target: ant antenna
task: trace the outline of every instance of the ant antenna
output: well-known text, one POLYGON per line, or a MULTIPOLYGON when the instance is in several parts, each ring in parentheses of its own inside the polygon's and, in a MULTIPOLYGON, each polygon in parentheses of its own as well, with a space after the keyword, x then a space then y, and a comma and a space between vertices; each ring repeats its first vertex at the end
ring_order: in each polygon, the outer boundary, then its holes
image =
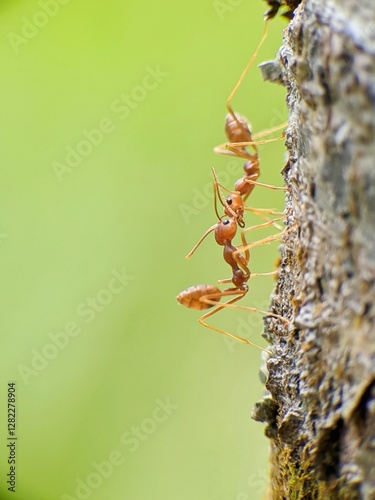
POLYGON ((202 242, 208 235, 209 234, 216 229, 217 225, 217 223, 216 223, 208 229, 196 244, 191 251, 187 254, 185 258, 188 259, 192 258, 191 257, 202 242))

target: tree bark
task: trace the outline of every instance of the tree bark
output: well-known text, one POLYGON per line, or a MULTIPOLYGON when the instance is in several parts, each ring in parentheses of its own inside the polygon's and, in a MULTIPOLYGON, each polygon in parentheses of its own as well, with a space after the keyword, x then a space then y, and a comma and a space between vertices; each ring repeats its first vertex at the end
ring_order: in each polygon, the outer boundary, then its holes
POLYGON ((287 231, 281 250, 281 262, 278 280, 272 299, 271 311, 290 320, 289 327, 272 317, 266 320, 265 336, 273 346, 274 354, 265 361, 268 369, 267 394, 255 407, 252 418, 267 423, 266 433, 271 443, 271 473, 269 499, 375 499, 375 142, 375 0, 303 0, 284 33, 284 43, 274 64, 264 66, 264 75, 272 80, 278 74, 287 89, 287 103, 290 114, 287 135, 288 160, 283 172, 287 187, 286 208, 287 231))

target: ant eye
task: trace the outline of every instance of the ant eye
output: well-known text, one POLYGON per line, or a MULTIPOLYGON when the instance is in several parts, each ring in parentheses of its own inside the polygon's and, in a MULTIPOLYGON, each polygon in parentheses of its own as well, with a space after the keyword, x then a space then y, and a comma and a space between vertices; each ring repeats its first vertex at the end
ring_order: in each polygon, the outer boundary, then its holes
POLYGON ((232 199, 228 197, 226 201, 228 205, 231 205, 232 203, 232 199))
POLYGON ((230 222, 228 219, 223 221, 223 225, 228 225, 230 222))

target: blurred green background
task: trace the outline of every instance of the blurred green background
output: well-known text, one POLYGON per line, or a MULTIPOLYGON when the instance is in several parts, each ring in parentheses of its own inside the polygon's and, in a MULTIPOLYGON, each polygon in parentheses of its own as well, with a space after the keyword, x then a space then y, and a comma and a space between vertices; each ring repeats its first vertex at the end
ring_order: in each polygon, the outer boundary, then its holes
MULTIPOLYGON (((264 392, 258 376, 260 352, 202 328, 197 322, 199 314, 179 306, 174 298, 179 291, 193 284, 214 282, 231 276, 213 237, 208 238, 189 262, 183 257, 216 219, 212 208, 211 166, 215 166, 227 188, 242 174, 242 161, 214 155, 212 147, 224 141, 225 100, 245 66, 262 33, 265 2, 229 1, 152 2, 40 0, 2 0, 0 7, 2 68, 1 103, 1 140, 2 160, 0 250, 2 255, 1 441, 1 465, 0 498, 26 500, 108 499, 253 500, 264 496, 267 474, 267 442, 261 425, 250 420, 251 408, 264 392), (17 382, 17 494, 7 492, 7 427, 6 400, 7 382, 17 382)), ((284 89, 263 82, 255 65, 234 100, 234 108, 250 119, 255 133, 285 121, 284 89)), ((261 316, 241 311, 223 311, 211 323, 263 345, 261 316)), ((284 150, 282 141, 261 147, 262 182, 280 185, 284 150)), ((243 305, 266 308, 274 281, 269 278, 255 278, 243 305)), ((253 249, 251 264, 252 272, 272 271, 277 255, 277 245, 253 249)), ((257 63, 275 57, 285 22, 275 18, 257 63)), ((284 195, 257 187, 250 198, 253 206, 282 209, 284 195)), ((261 222, 248 215, 248 224, 261 222)))

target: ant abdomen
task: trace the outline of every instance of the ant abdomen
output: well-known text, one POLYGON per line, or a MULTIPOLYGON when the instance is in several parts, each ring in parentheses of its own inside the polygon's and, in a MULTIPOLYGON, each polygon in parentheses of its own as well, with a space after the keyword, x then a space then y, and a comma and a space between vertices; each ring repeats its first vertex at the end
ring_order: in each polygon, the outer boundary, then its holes
POLYGON ((231 114, 227 114, 225 122, 225 133, 230 143, 252 142, 251 132, 247 120, 238 114, 235 114, 233 117, 231 114))
POLYGON ((202 284, 198 285, 192 286, 184 290, 176 297, 178 302, 184 306, 188 308, 197 310, 201 310, 208 309, 214 305, 206 302, 201 299, 206 297, 215 302, 219 302, 221 298, 221 291, 217 287, 213 285, 202 284))

